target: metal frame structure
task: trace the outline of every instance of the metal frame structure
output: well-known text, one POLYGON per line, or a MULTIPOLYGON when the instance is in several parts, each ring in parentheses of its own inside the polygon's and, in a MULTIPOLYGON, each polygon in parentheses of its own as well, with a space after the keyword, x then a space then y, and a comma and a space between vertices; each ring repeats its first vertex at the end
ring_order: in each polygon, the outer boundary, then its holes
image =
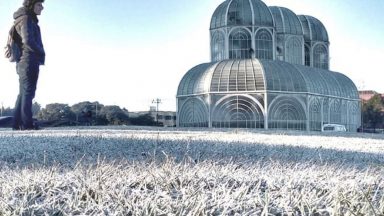
POLYGON ((340 73, 329 71, 329 45, 328 34, 322 23, 314 17, 303 15, 298 16, 288 9, 280 7, 267 7, 261 0, 226 0, 214 12, 211 22, 211 54, 212 62, 199 65, 188 71, 179 84, 177 95, 177 125, 181 127, 255 128, 312 131, 321 131, 324 124, 340 124, 345 125, 348 131, 355 131, 360 125, 360 103, 356 86, 349 78, 340 73))

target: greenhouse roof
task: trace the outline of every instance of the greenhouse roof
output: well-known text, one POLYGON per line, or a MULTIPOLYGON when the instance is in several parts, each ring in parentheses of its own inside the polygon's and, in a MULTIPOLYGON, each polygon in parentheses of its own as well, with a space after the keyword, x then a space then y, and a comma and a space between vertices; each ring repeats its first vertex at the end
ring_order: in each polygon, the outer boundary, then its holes
POLYGON ((274 91, 278 92, 305 93, 353 99, 358 99, 358 92, 356 87, 352 81, 343 74, 326 70, 299 65, 295 65, 281 61, 276 61, 252 59, 245 59, 241 60, 226 60, 218 62, 201 64, 188 71, 181 81, 178 89, 177 96, 183 96, 210 93, 252 92, 274 91))
POLYGON ((222 27, 237 25, 256 26, 273 27, 274 25, 272 15, 269 9, 265 3, 259 0, 227 0, 219 5, 212 16, 210 29, 214 29, 222 27))
POLYGON ((311 41, 318 41, 329 42, 328 34, 326 29, 322 23, 321 21, 314 17, 306 15, 300 15, 298 16, 302 24, 304 33, 304 37, 306 41, 310 40, 311 41))

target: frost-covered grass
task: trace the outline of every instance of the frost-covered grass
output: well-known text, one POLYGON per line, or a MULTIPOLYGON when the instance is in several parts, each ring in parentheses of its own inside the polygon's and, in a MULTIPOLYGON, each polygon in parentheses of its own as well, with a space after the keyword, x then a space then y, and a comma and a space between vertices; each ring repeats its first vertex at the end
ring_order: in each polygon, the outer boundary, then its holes
POLYGON ((177 215, 269 215, 353 215, 384 215, 384 135, 306 133, 277 131, 170 129, 124 127, 110 127, 108 128, 78 128, 50 129, 28 132, 15 132, 8 130, 0 130, 0 215, 177 215))

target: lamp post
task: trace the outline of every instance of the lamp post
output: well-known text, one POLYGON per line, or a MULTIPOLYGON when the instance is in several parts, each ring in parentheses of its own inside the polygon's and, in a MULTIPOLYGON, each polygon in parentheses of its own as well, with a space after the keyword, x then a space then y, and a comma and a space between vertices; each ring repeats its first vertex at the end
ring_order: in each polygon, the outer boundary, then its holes
POLYGON ((157 98, 158 99, 155 99, 151 102, 154 104, 155 102, 156 106, 156 124, 158 127, 158 118, 159 104, 161 103, 161 99, 157 98))
POLYGON ((364 101, 365 100, 361 99, 361 122, 362 120, 361 125, 361 132, 364 133, 364 101))
POLYGON ((361 86, 361 97, 360 95, 361 103, 361 132, 364 133, 364 93, 365 83, 366 82, 362 81, 361 86))
POLYGON ((97 118, 98 106, 97 101, 95 104, 95 115, 97 118))
POLYGON ((360 117, 361 123, 361 132, 364 133, 364 109, 363 111, 364 105, 364 96, 365 90, 364 92, 365 85, 364 81, 365 80, 361 81, 359 94, 360 98, 360 104, 361 104, 360 108, 360 112, 361 118, 360 117))

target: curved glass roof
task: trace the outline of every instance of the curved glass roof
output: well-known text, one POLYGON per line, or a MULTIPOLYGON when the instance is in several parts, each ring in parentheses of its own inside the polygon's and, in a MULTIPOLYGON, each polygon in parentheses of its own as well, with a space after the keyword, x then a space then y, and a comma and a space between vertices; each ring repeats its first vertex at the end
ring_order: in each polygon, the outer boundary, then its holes
POLYGON ((222 27, 237 25, 250 25, 257 26, 274 27, 273 17, 269 9, 265 3, 259 0, 227 0, 219 5, 215 11, 212 17, 211 22, 210 29, 214 29, 222 27))
POLYGON ((265 3, 259 0, 250 0, 251 4, 254 14, 254 25, 257 26, 263 26, 274 27, 274 23, 273 18, 271 12, 268 7, 265 3))
POLYGON ((261 65, 257 59, 245 59, 243 60, 235 60, 223 61, 219 62, 212 75, 210 86, 210 92, 217 92, 250 91, 258 91, 265 90, 264 80, 264 74, 261 65))
POLYGON ((300 15, 298 16, 301 22, 303 27, 304 35, 305 40, 329 42, 329 39, 327 31, 321 21, 314 17, 306 15, 300 15))
POLYGON ((205 93, 209 91, 209 81, 211 76, 213 66, 218 63, 205 63, 197 66, 188 71, 182 79, 179 85, 178 90, 178 95, 189 95, 205 93))
POLYGON ((293 92, 298 93, 307 93, 353 99, 358 99, 358 92, 356 87, 352 81, 344 75, 339 73, 321 69, 291 64, 281 61, 276 61, 252 59, 244 59, 240 60, 226 60, 215 63, 208 63, 199 65, 193 68, 185 75, 180 83, 177 94, 179 96, 184 96, 197 94, 210 93, 248 92, 263 91, 293 92))
POLYGON ((224 2, 217 7, 211 19, 211 23, 210 28, 213 29, 221 27, 226 26, 226 13, 229 2, 228 0, 224 2))
POLYGON ((303 35, 303 31, 300 20, 299 19, 295 13, 288 9, 283 7, 279 7, 273 6, 274 7, 269 7, 271 11, 275 21, 276 29, 277 33, 303 35))
POLYGON ((306 81, 303 76, 299 73, 297 71, 293 65, 285 62, 275 61, 270 61, 260 60, 265 72, 265 76, 267 85, 267 90, 272 91, 295 92, 308 92, 308 88, 306 84, 306 81))

